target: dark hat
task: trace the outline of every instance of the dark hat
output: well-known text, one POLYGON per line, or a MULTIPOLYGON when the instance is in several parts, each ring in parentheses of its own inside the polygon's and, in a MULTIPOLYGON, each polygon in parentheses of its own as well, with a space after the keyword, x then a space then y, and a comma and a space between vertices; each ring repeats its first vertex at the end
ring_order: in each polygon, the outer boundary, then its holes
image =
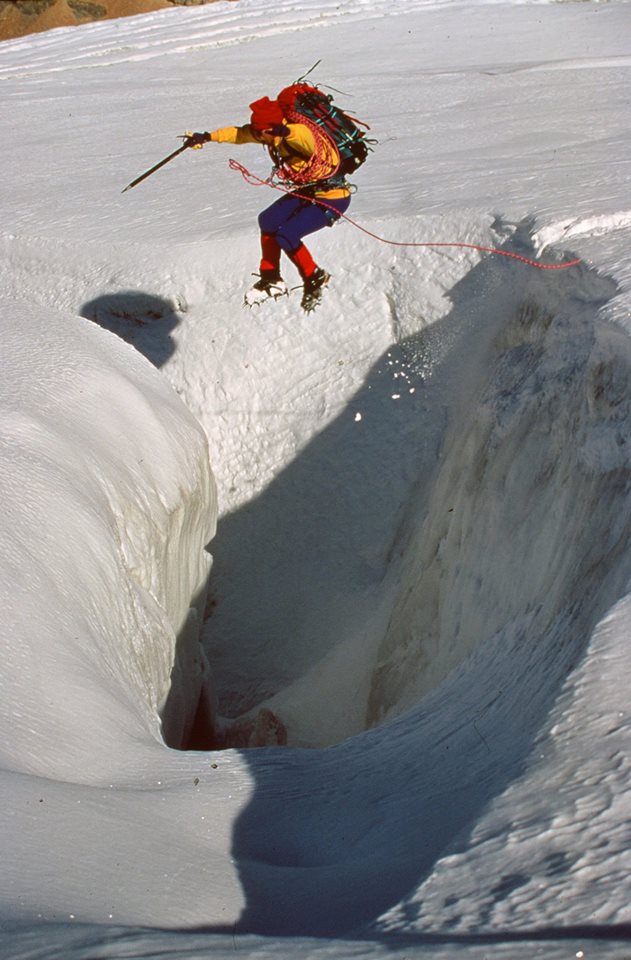
POLYGON ((284 118, 282 109, 277 101, 272 101, 268 97, 264 97, 250 104, 250 108, 252 112, 251 119, 251 126, 258 130, 264 130, 283 123, 284 118))

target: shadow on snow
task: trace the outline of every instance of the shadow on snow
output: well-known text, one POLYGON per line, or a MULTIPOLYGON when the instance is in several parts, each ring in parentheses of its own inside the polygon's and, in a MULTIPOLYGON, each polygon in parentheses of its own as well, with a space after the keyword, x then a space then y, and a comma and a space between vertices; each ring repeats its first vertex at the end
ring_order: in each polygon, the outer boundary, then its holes
POLYGON ((171 334, 179 322, 179 309, 177 304, 158 296, 140 291, 131 290, 102 295, 84 304, 79 311, 80 315, 115 334, 137 349, 155 366, 159 368, 171 357, 175 350, 175 345, 171 334))
MULTIPOLYGON (((254 785, 252 800, 234 829, 233 852, 248 903, 236 931, 281 936, 354 936, 397 904, 403 925, 422 921, 423 902, 404 900, 428 877, 444 854, 467 850, 470 831, 486 809, 524 769, 534 741, 569 672, 579 662, 595 624, 623 593, 631 570, 629 550, 608 547, 609 528, 585 531, 597 544, 578 543, 574 586, 535 636, 522 623, 513 622, 495 636, 485 636, 440 684, 403 716, 323 750, 276 749, 245 752, 254 785), (597 546, 605 558, 594 572, 590 565, 597 546)), ((365 599, 385 582, 415 521, 407 511, 413 501, 415 517, 428 510, 431 488, 439 473, 441 440, 452 404, 475 419, 477 394, 467 397, 467 377, 451 365, 452 346, 468 336, 471 345, 485 337, 489 315, 519 307, 553 303, 584 328, 595 329, 598 309, 614 294, 613 283, 579 267, 551 276, 514 263, 487 257, 450 290, 451 309, 441 322, 394 345, 375 366, 344 412, 321 432, 257 499, 221 521, 211 549, 215 559, 211 581, 218 608, 209 623, 207 642, 222 689, 222 710, 237 716, 301 675, 362 619, 365 599), (394 372, 406 371, 404 402, 393 402, 394 372), (358 585, 349 598, 340 597, 340 582, 358 585), (218 635, 225 641, 218 657, 212 649, 218 635)), ((592 336, 587 336, 568 370, 562 370, 555 418, 586 398, 592 336)), ((615 511, 628 510, 629 470, 598 477, 595 495, 615 511)), ((515 391, 526 376, 519 364, 533 367, 533 353, 522 346, 505 353, 515 391)), ((485 902, 498 902, 530 877, 491 876, 485 902)), ((572 856, 556 853, 555 872, 572 869, 572 856)), ((506 560, 519 578, 523 557, 509 553, 506 560)), ((496 388, 507 393, 504 368, 496 388)), ((594 477, 584 479, 593 494, 594 477)))

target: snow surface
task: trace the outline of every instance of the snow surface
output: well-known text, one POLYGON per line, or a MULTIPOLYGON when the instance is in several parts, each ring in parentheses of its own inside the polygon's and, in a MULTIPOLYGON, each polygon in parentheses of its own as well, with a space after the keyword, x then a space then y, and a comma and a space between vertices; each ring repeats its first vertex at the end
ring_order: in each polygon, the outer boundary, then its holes
MULTIPOLYGON (((53 31, 0 45, 3 195, 0 240, 2 367, 3 640, 0 717, 1 957, 82 958, 174 956, 511 958, 631 957, 631 835, 628 636, 631 619, 630 301, 628 75, 629 3, 458 3, 447 0, 238 0, 53 31), (303 316, 297 295, 254 312, 242 309, 243 291, 258 261, 256 214, 274 195, 247 185, 226 165, 235 148, 215 147, 185 154, 124 196, 125 184, 176 147, 176 134, 247 119, 247 103, 299 76, 321 57, 315 78, 347 92, 339 101, 370 122, 380 145, 359 175, 350 214, 364 229, 400 243, 458 243, 497 247, 554 264, 579 256, 579 266, 551 272, 463 247, 391 246, 345 223, 312 239, 312 250, 334 277, 318 312, 303 316), (211 720, 221 730, 270 708, 286 727, 289 747, 186 751, 200 695, 211 720)), ((233 154, 261 177, 269 172, 265 155, 250 147, 233 154)))

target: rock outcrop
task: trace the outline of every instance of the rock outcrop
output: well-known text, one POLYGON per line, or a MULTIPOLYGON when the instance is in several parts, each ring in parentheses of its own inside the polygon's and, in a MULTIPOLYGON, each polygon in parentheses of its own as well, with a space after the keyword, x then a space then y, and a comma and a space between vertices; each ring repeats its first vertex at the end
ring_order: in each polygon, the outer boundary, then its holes
POLYGON ((91 21, 137 15, 175 6, 199 5, 216 0, 0 0, 0 40, 5 40, 47 30, 56 27, 81 25, 91 21))

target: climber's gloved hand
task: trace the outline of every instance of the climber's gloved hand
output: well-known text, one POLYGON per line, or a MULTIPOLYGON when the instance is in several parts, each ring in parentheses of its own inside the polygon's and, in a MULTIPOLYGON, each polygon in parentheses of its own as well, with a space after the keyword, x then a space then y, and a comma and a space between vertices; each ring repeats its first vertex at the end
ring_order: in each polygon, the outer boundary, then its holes
POLYGON ((196 149, 201 149, 205 143, 210 142, 212 136, 207 132, 187 132, 184 135, 184 146, 196 149))

